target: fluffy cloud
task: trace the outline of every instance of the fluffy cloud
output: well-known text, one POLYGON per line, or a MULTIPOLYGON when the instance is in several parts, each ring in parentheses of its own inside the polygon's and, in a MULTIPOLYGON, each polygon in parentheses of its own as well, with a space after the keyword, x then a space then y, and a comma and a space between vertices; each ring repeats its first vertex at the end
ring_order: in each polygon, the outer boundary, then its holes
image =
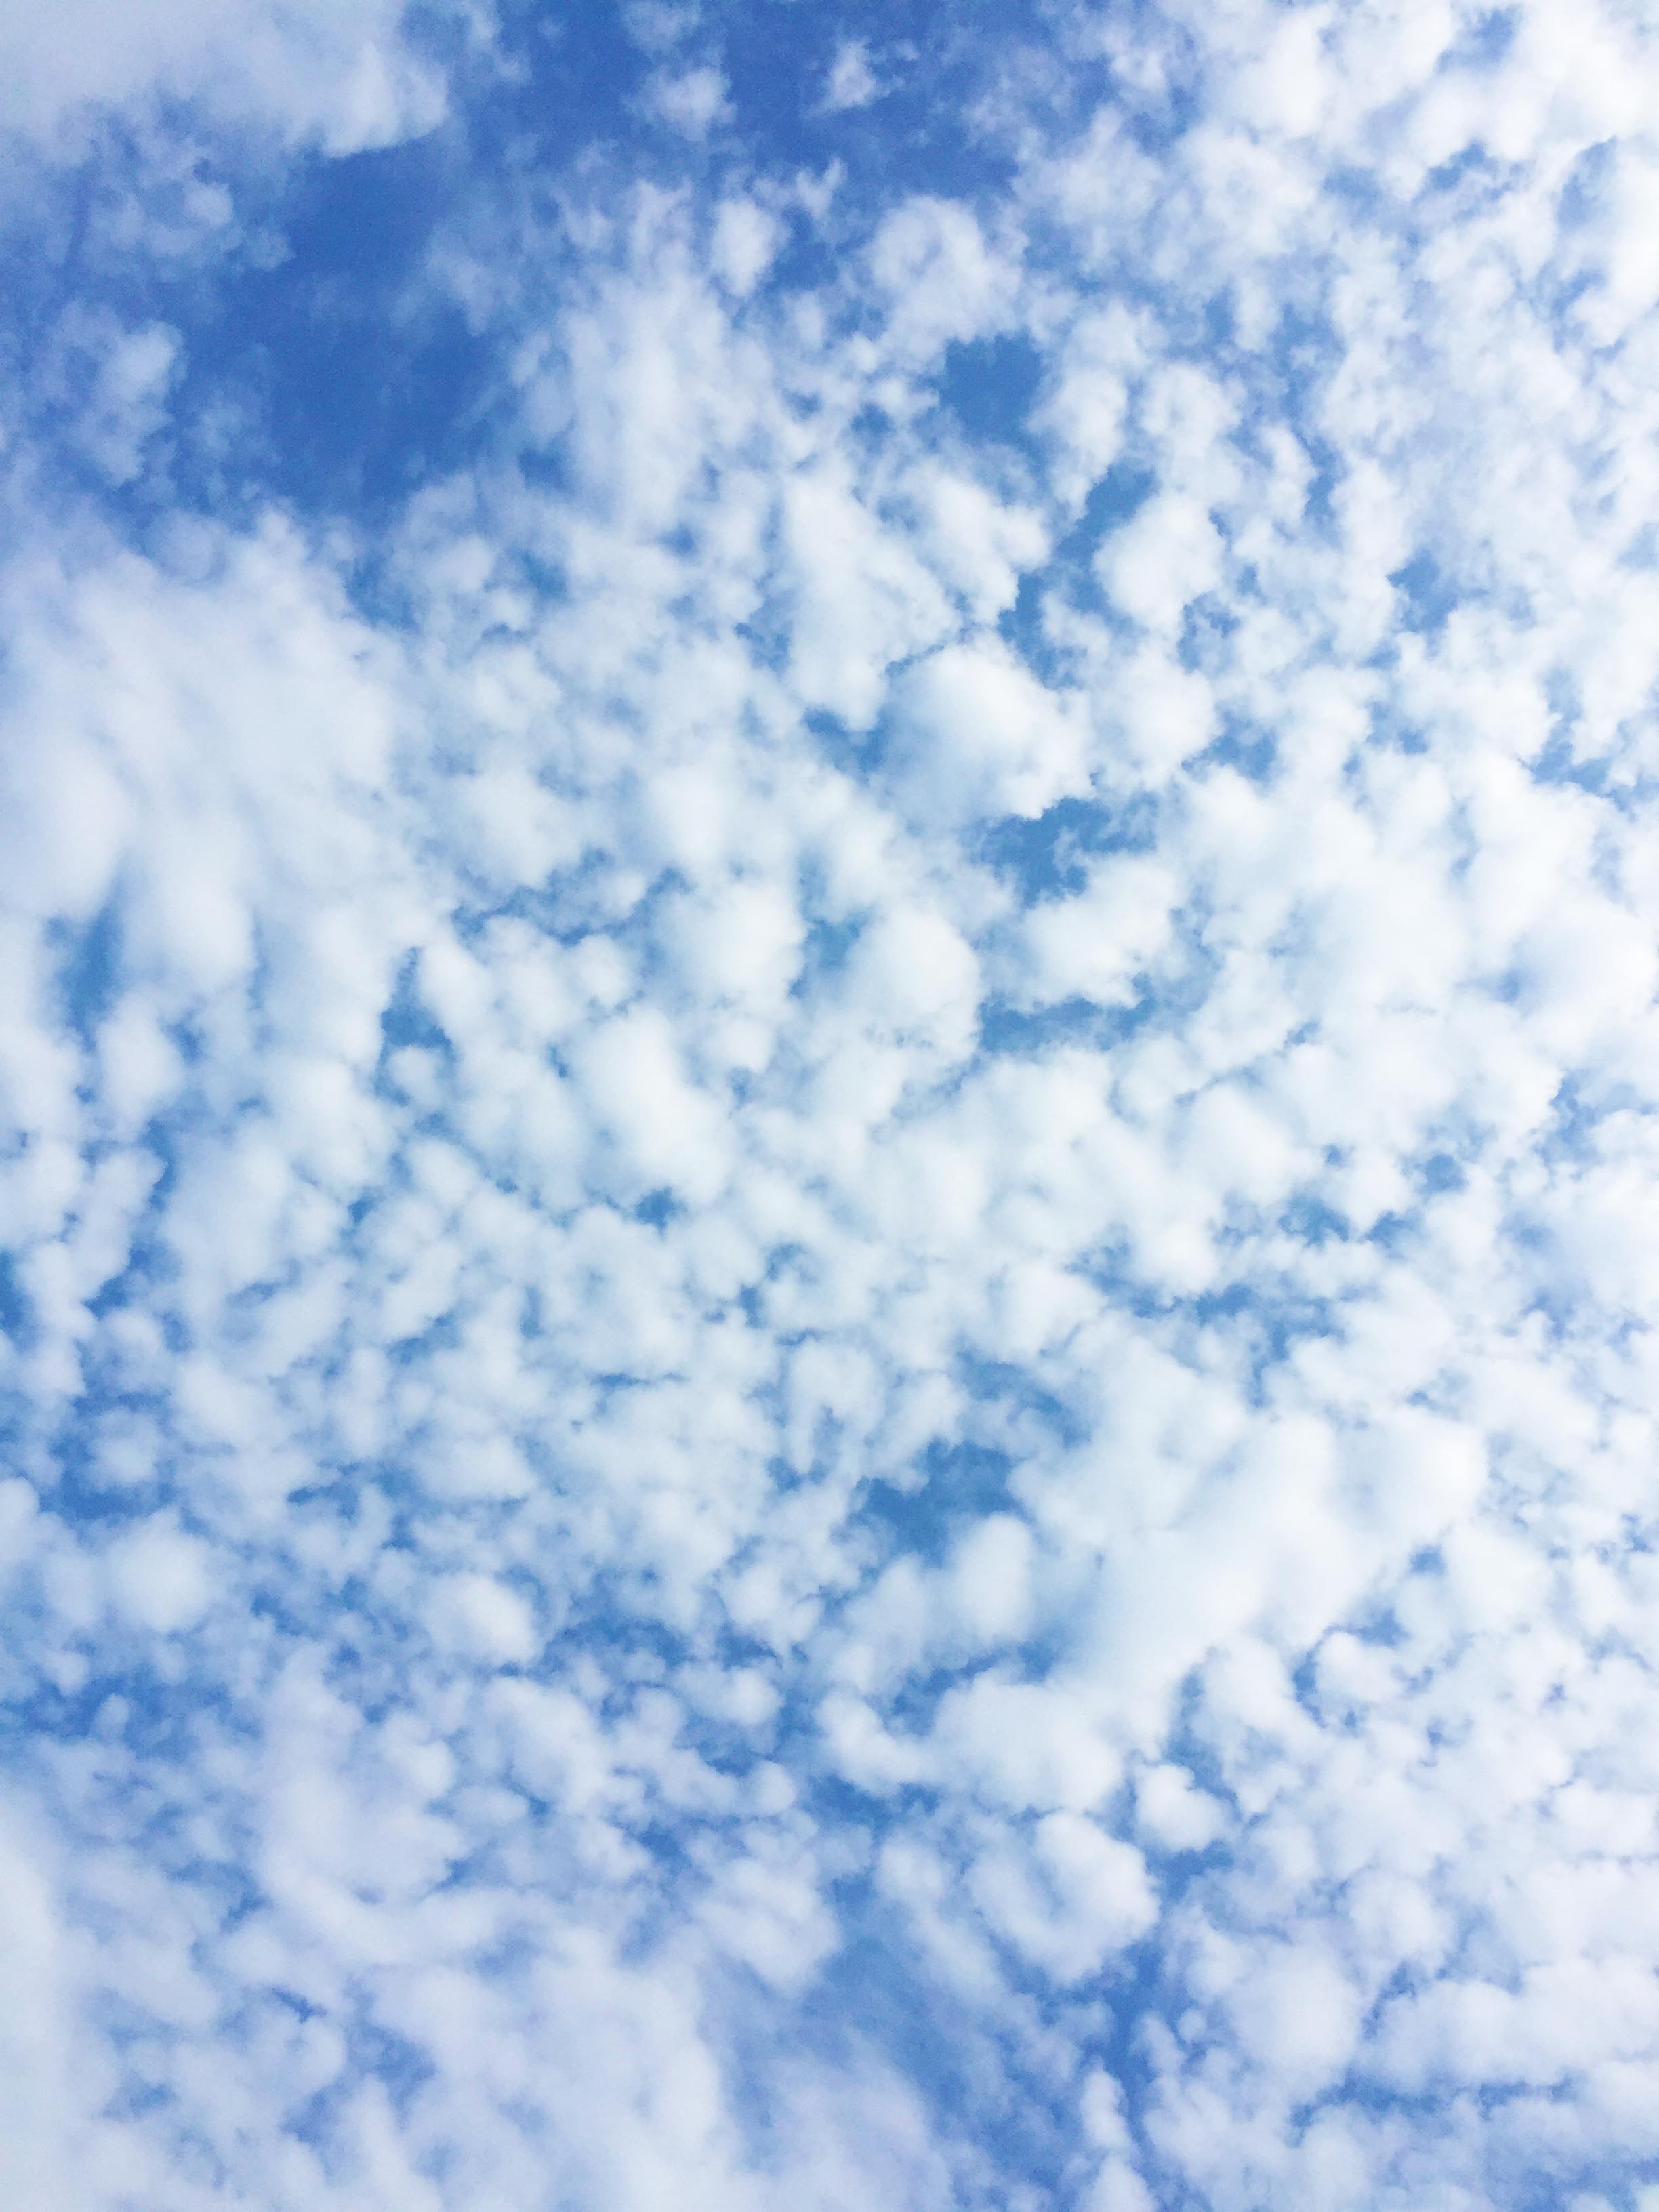
POLYGON ((27 133, 55 149, 106 111, 147 107, 155 101, 198 102, 216 121, 268 131, 290 143, 314 141, 336 155, 384 145, 436 123, 444 108, 443 79, 404 36, 404 0, 349 0, 345 6, 287 7, 269 0, 245 0, 229 11, 194 0, 73 0, 50 19, 22 10, 9 16, 0 33, 0 127, 27 133))
MULTIPOLYGON (((1653 2173, 1659 1784, 1644 1717, 1653 1666, 1655 926, 1650 43, 1625 18, 1261 7, 1024 18, 971 72, 969 150, 912 178, 767 151, 742 14, 633 8, 607 99, 630 161, 538 143, 519 94, 557 44, 512 48, 468 118, 516 133, 513 160, 454 168, 415 293, 488 362, 468 465, 345 523, 201 490, 211 318, 160 278, 76 304, 8 477, 0 1018, 3 1027, 9 1772, 0 1937, 38 2014, 6 2061, 2 2160, 18 2205, 637 2206, 1522 2207, 1539 2194, 1632 2209, 1653 2173)), ((45 143, 118 106, 165 139, 174 101, 340 154, 423 127, 440 98, 396 11, 216 27, 143 13, 50 56, 16 32, 9 121, 45 143)), ((922 163, 915 86, 877 78, 856 24, 799 56, 801 131, 887 130, 922 163)))

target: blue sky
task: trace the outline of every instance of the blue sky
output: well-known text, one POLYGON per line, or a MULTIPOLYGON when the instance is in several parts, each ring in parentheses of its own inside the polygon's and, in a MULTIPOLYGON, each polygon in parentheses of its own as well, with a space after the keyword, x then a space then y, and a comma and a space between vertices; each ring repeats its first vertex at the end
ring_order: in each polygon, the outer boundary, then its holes
POLYGON ((1655 2212, 1659 2206, 1659 1663, 1656 729, 1659 53, 1640 9, 1585 4, 889 6, 82 0, 0 25, 0 2197, 20 2212, 1655 2212))

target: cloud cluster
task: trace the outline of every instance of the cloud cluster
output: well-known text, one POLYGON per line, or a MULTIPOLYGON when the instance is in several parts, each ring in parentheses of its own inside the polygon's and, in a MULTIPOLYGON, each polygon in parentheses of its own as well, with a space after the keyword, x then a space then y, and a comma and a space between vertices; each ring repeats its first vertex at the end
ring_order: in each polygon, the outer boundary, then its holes
MULTIPOLYGON (((488 451, 410 498, 379 542, 306 515, 197 514, 141 536, 119 504, 160 425, 180 439, 167 323, 84 319, 100 401, 75 418, 104 507, 15 490, 30 536, 5 564, 0 868, 8 1641, 0 1936, 28 1999, 0 2052, 7 2202, 46 2208, 808 2208, 1650 2209, 1659 2176, 1659 1776, 1650 1743, 1659 1139, 1651 39, 1623 12, 1261 6, 1066 11, 983 53, 973 173, 906 191, 760 161, 709 23, 640 7, 622 25, 653 73, 617 100, 685 141, 675 189, 586 167, 470 174, 422 274, 496 365, 488 451)), ((424 91, 343 109, 334 39, 398 35, 383 11, 279 21, 302 62, 257 70, 266 17, 232 41, 282 133, 343 151, 418 127, 424 91)), ((207 49, 176 10, 74 79, 20 72, 33 130, 79 102, 175 94, 207 49)), ((818 113, 884 114, 868 41, 850 30, 801 94, 818 113)))
POLYGON ((60 155, 71 152, 100 118, 118 117, 129 125, 153 107, 172 105, 198 109, 214 124, 268 133, 292 148, 313 142, 336 156, 387 144, 436 124, 445 106, 443 78, 406 36, 407 0, 336 0, 327 6, 244 0, 229 8, 204 0, 69 0, 49 14, 22 9, 9 12, 0 28, 0 131, 22 134, 60 155))

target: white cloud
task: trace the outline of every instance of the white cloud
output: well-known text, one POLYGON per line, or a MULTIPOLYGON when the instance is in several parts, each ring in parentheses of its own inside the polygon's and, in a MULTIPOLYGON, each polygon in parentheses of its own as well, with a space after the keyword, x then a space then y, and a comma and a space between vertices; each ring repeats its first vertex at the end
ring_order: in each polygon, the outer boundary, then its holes
POLYGON ((231 14, 194 0, 127 4, 119 0, 71 0, 49 19, 21 11, 8 15, 0 38, 0 125, 27 131, 53 148, 101 109, 146 106, 157 98, 200 101, 209 113, 231 125, 253 125, 291 143, 315 141, 333 155, 386 144, 433 126, 444 109, 443 82, 403 36, 404 0, 355 0, 325 9, 278 7, 268 0, 245 0, 231 14))
POLYGON ((641 1193, 665 1183, 704 1202, 716 1194, 724 1179, 725 1135, 715 1102, 690 1082, 674 1034, 660 1012, 641 1009, 617 1015, 598 1028, 580 1048, 576 1064, 580 1086, 602 1141, 614 1147, 623 1167, 625 1188, 641 1193))
POLYGON ((1186 607, 1219 580, 1224 547, 1212 522, 1193 497, 1170 492, 1154 498, 1110 541, 1100 558, 1102 578, 1120 606, 1133 619, 1149 629, 1167 633, 1176 631, 1186 607))
POLYGON ((713 258, 716 270, 732 293, 740 298, 748 296, 773 260, 781 242, 781 228, 775 216, 751 198, 736 198, 722 202, 716 213, 713 242, 713 258))
POLYGON ((68 2199, 89 2117, 89 2100, 107 2076, 100 2064, 76 2063, 67 1958, 72 1944, 36 1839, 9 1815, 0 1837, 0 1959, 19 2001, 7 2008, 0 2086, 4 2124, 0 2130, 0 2167, 9 2201, 23 2212, 53 2212, 68 2199))
POLYGON ((1138 1821, 1142 1832, 1161 1848, 1176 1850, 1200 1850, 1216 1840, 1227 1826, 1224 1810, 1209 1794, 1195 1788, 1189 1775, 1178 1767, 1165 1764, 1152 1767, 1137 1778, 1135 1788, 1138 1821))
MULTIPOLYGON (((410 619, 372 624, 295 526, 198 522, 137 553, 16 487, 4 717, 5 1321, 16 1433, 0 1518, 21 1733, 6 1936, 43 1998, 5 2150, 19 2203, 216 2203, 646 2205, 1408 2205, 1504 2201, 1510 2178, 1623 2204, 1650 2155, 1659 1918, 1651 1729, 1655 1011, 1646 147, 1601 155, 1653 73, 1637 30, 1591 10, 1577 44, 1536 9, 1485 52, 1450 10, 1346 17, 1170 9, 1111 67, 1164 137, 1028 101, 1015 70, 973 127, 1011 127, 1011 185, 821 208, 834 270, 770 282, 798 182, 759 173, 627 197, 598 169, 454 246, 478 341, 511 361, 526 441, 425 499, 375 547, 410 619), (1030 442, 982 448, 937 402, 946 347, 1022 331, 1041 360, 1030 442), (1088 495, 1117 462, 1146 496, 1120 520, 1088 495), (962 2070, 928 2103, 914 2020, 962 2070)), ((258 100, 185 16, 19 70, 28 126, 159 88, 340 151, 435 113, 393 67, 364 107, 285 16, 258 100)), ((82 454, 134 484, 175 355, 148 309, 88 368, 82 454)), ((713 68, 653 80, 694 139, 725 116, 713 68)))
POLYGON ((718 68, 706 64, 676 76, 659 71, 649 80, 643 96, 647 110, 672 129, 690 140, 702 140, 717 124, 727 119, 731 113, 726 78, 718 68))
POLYGON ((971 210, 957 202, 919 197, 902 204, 884 220, 871 243, 868 263, 875 287, 890 302, 889 338, 902 362, 918 363, 933 360, 951 340, 968 340, 1006 326, 1017 277, 1006 257, 987 238, 971 210))
POLYGON ((168 391, 179 368, 180 341, 177 331, 158 322, 125 331, 112 315, 77 314, 72 308, 59 321, 52 349, 57 357, 46 379, 76 412, 70 441, 80 454, 114 485, 129 484, 141 471, 149 444, 167 426, 168 391))
POLYGON ((1088 790, 1087 741, 1079 701, 1046 689, 996 640, 948 647, 914 665, 897 688, 896 707, 912 739, 908 757, 901 763, 900 787, 913 817, 942 822, 1040 815, 1062 798, 1080 796, 1088 790))
POLYGON ((521 1593, 485 1575, 465 1574, 450 1577, 439 1584, 433 1595, 433 1620, 441 1636, 466 1652, 497 1664, 523 1663, 534 1657, 538 1644, 532 1612, 521 1593))
POLYGON ((882 88, 871 62, 867 44, 858 39, 845 39, 839 44, 826 77, 822 105, 830 112, 841 112, 866 106, 879 97, 882 88))
POLYGON ((621 10, 625 28, 635 43, 649 54, 671 48, 697 25, 700 11, 695 4, 672 5, 671 0, 630 0, 621 10))
POLYGON ((144 1523, 113 1547, 108 1561, 112 1590, 118 1607, 129 1620, 138 1626, 166 1633, 190 1628, 198 1622, 213 1596, 213 1558, 207 1545, 160 1518, 144 1523))

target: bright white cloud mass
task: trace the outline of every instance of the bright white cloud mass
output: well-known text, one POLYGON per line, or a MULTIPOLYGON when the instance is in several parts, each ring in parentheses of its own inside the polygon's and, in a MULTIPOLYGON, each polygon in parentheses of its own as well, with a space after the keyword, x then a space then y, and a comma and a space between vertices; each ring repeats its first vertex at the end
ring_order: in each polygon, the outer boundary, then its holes
POLYGON ((40 2212, 1656 2212, 1659 2179, 1659 26, 1630 0, 1187 0, 860 6, 82 1, 1 22, 0 1068, 3 1068, 0 2203, 40 2212))

